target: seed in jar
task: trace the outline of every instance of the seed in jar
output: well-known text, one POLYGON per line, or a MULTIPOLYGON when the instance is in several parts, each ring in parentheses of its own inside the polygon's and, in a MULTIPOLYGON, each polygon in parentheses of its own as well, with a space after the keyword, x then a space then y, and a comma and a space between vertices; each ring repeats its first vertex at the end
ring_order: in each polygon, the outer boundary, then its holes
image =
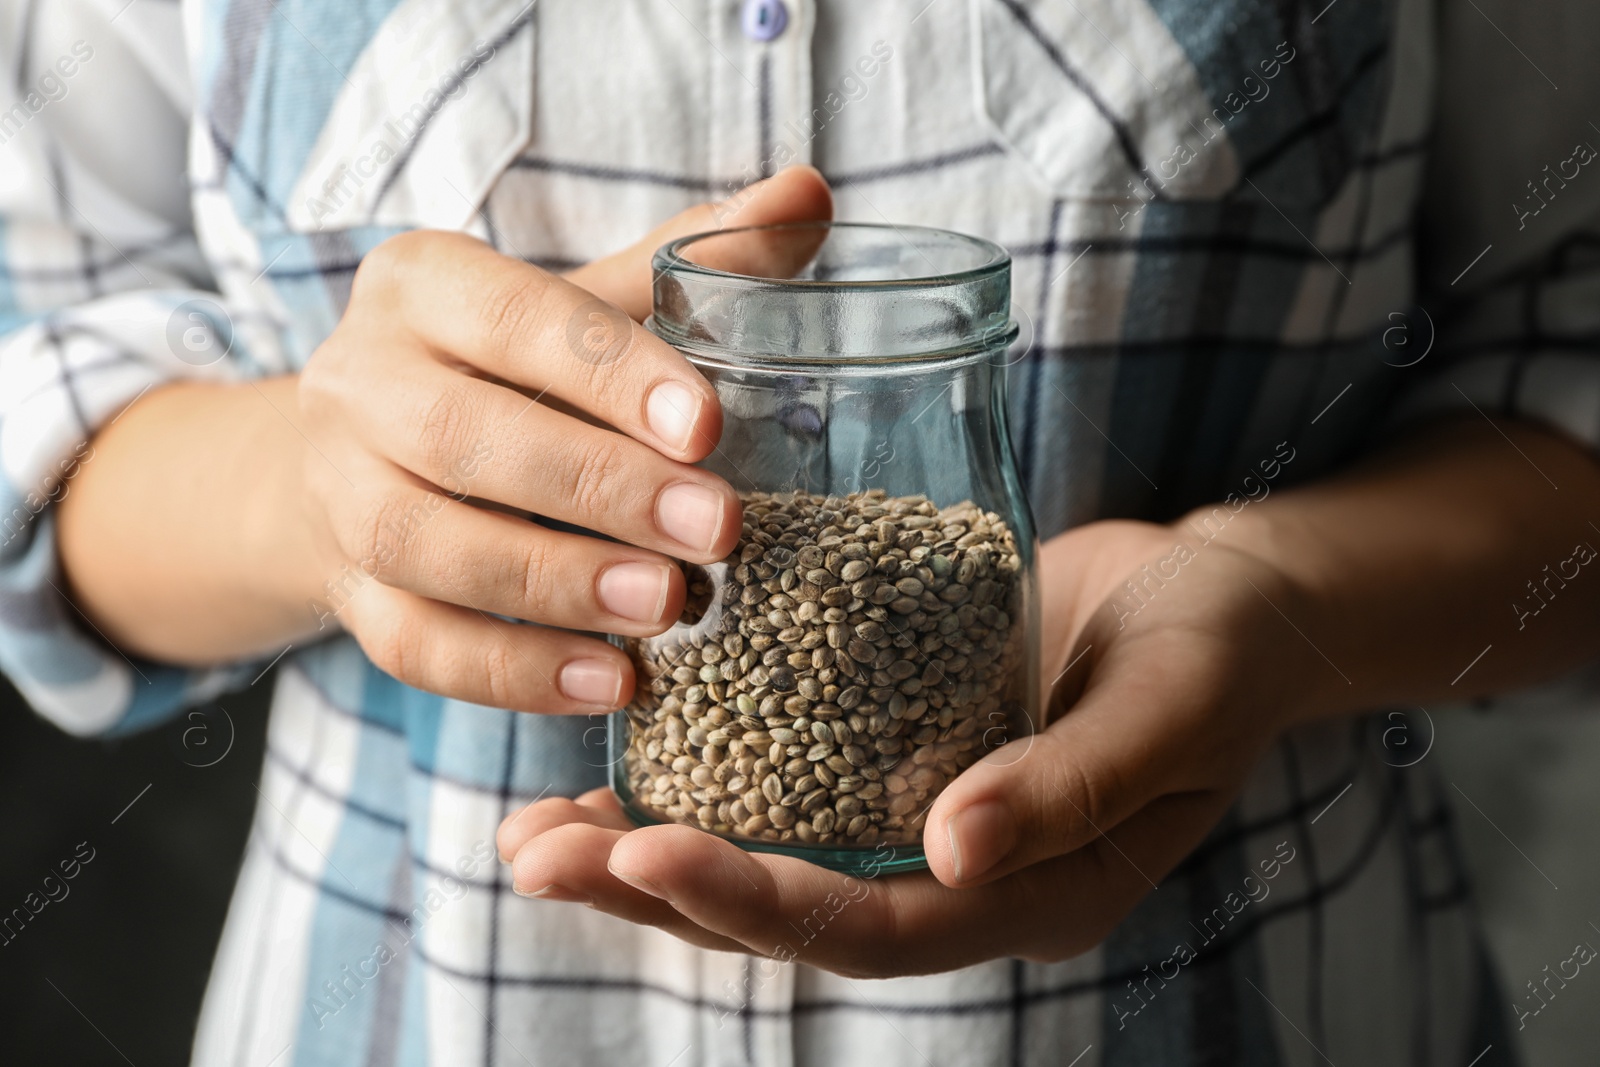
POLYGON ((835 847, 918 842, 927 809, 955 775, 1008 737, 1024 663, 1021 563, 1013 532, 999 516, 966 502, 941 509, 922 496, 893 497, 871 490, 837 496, 747 493, 741 541, 715 569, 688 569, 689 603, 678 627, 659 637, 629 643, 642 682, 626 714, 631 734, 623 765, 634 802, 659 816, 738 837, 835 847))
POLYGON ((784 793, 782 780, 777 773, 769 773, 763 781, 760 789, 764 795, 773 805, 780 802, 784 793))

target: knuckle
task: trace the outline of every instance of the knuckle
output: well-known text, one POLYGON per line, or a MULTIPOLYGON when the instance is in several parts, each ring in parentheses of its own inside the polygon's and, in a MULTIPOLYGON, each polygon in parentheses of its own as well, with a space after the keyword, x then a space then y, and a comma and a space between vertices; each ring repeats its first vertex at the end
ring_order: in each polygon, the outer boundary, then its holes
POLYGON ((1046 831, 1045 839, 1055 841, 1062 849, 1075 849, 1099 836, 1103 830, 1110 828, 1111 799, 1119 788, 1114 770, 1088 764, 1081 756, 1064 763, 1056 775, 1041 781, 1043 796, 1038 798, 1037 810, 1041 812, 1046 831))
POLYGON ((417 627, 405 614, 390 618, 378 631, 357 638, 370 661, 381 670, 403 683, 420 687, 426 682, 424 647, 417 627))
POLYGON ((1062 850, 1076 850, 1099 837, 1106 825, 1098 798, 1097 785, 1085 778, 1070 783, 1065 794, 1070 802, 1058 807, 1055 818, 1050 820, 1052 832, 1062 850))
POLYGON ((481 306, 480 329, 493 346, 503 350, 536 332, 543 319, 545 298, 551 285, 551 276, 542 269, 519 263, 514 271, 510 271, 489 290, 481 306))
POLYGON ((344 343, 342 330, 337 328, 313 352, 297 376, 295 394, 300 413, 314 426, 332 422, 338 417, 348 390, 346 384, 350 375, 348 346, 344 343))
POLYGON ((1104 830, 1109 830, 1118 819, 1118 800, 1126 791, 1127 787, 1114 762, 1105 759, 1081 768, 1084 815, 1085 819, 1093 821, 1091 828, 1097 835, 1104 830))
POLYGON ((377 577, 399 559, 401 547, 396 531, 404 532, 420 522, 426 514, 426 508, 421 502, 402 492, 390 491, 375 494, 360 506, 351 524, 343 528, 342 546, 349 555, 377 577))
POLYGON ((429 474, 436 480, 454 469, 472 450, 471 438, 477 424, 476 412, 465 388, 452 387, 440 391, 427 400, 419 418, 416 439, 421 461, 429 474))
POLYGON ((419 246, 425 244, 428 238, 424 231, 407 231, 384 240, 361 258, 352 280, 351 304, 362 303, 380 297, 396 286, 410 264, 415 262, 420 252, 419 246))
POLYGON ((510 708, 516 705, 520 687, 517 683, 520 660, 508 637, 485 645, 481 661, 482 681, 482 690, 490 707, 510 708))
POLYGON ((419 229, 406 231, 388 238, 376 246, 362 258, 352 280, 351 305, 372 300, 383 300, 398 290, 425 283, 426 279, 437 271, 443 257, 482 242, 468 235, 438 230, 419 229))
POLYGON ((531 615, 545 615, 553 605, 555 585, 551 578, 559 572, 559 564, 554 547, 547 538, 535 536, 517 561, 517 566, 521 572, 513 577, 522 590, 523 601, 531 615))
POLYGON ((607 512, 609 502, 616 496, 617 483, 624 475, 626 464, 621 442, 606 434, 593 434, 590 439, 577 447, 570 464, 566 488, 567 498, 577 514, 584 516, 597 516, 607 512))

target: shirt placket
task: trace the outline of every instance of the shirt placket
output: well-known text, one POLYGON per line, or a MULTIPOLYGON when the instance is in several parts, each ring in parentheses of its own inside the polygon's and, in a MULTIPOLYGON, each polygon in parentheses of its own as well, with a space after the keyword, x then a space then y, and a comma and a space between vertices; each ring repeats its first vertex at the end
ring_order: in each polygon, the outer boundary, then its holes
POLYGON ((769 176, 791 164, 811 162, 811 138, 800 135, 809 120, 812 103, 811 45, 815 14, 813 0, 708 0, 708 67, 712 106, 708 143, 710 152, 709 173, 736 188, 769 176))

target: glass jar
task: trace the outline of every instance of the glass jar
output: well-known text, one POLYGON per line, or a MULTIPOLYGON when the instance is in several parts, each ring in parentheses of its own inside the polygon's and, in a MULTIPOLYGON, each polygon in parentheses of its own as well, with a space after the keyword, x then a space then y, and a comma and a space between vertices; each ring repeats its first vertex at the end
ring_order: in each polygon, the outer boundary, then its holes
POLYGON ((668 244, 655 255, 653 332, 679 349, 714 386, 724 411, 722 440, 703 465, 728 480, 745 502, 743 534, 726 560, 689 571, 689 599, 682 619, 662 636, 623 641, 639 673, 635 700, 613 716, 608 743, 613 787, 633 821, 693 824, 751 849, 792 854, 834 869, 884 871, 925 867, 921 831, 934 800, 953 777, 1000 744, 1032 732, 1039 719, 1036 537, 1010 445, 1005 416, 1005 353, 1018 332, 1010 317, 1010 258, 991 242, 941 230, 842 223, 806 223, 697 235, 668 244), (754 246, 784 277, 741 275, 754 246))

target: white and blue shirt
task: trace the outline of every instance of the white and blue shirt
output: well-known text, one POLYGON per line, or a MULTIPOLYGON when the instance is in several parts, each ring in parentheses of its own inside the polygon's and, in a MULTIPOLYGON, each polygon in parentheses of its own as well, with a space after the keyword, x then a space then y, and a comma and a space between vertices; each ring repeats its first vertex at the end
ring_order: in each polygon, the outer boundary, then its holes
MULTIPOLYGON (((1583 173, 1600 137, 1581 112, 1595 94, 1596 11, 1571 0, 1546 15, 1497 0, 1461 9, 1422 0, 257 0, 9 0, 0 9, 0 140, 0 664, 40 714, 79 735, 138 731, 251 680, 264 662, 188 672, 108 648, 69 604, 54 547, 54 506, 76 466, 94 461, 90 437, 147 389, 176 378, 234 381, 295 372, 338 321, 363 254, 407 227, 462 229, 528 262, 560 270, 625 246, 663 218, 797 161, 827 174, 842 218, 926 224, 984 235, 1009 249, 1027 349, 1011 372, 1013 435, 1042 536, 1103 516, 1165 519, 1230 493, 1254 497, 1272 460, 1281 486, 1337 470, 1397 421, 1440 407, 1542 420, 1593 444, 1600 432, 1600 178, 1583 173), (1508 49, 1493 27, 1506 24, 1534 60, 1508 49)), ((207 1066, 634 1063, 643 1067, 984 1064, 1467 1064, 1506 1064, 1508 1000, 1488 979, 1442 792, 1353 721, 1300 729, 1272 751, 1217 831, 1095 951, 1063 964, 1000 960, 943 975, 869 982, 700 948, 583 908, 518 899, 492 850, 500 818, 541 794, 573 795, 605 782, 594 722, 470 706, 400 685, 342 636, 290 650, 278 667, 260 805, 201 1020, 194 1062, 207 1066)))

